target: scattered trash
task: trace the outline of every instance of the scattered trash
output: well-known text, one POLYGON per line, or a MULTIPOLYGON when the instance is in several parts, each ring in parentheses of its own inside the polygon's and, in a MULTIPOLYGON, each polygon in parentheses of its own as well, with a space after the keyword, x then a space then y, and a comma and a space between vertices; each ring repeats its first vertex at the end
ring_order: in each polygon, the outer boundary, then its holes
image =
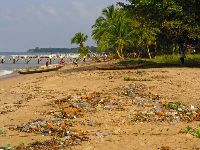
POLYGON ((162 150, 170 150, 172 149, 168 146, 163 146, 159 149, 162 150))
MULTIPOLYGON (((114 93, 109 92, 99 93, 94 91, 81 93, 75 96, 70 95, 62 99, 59 99, 50 104, 53 106, 53 110, 49 110, 47 114, 51 116, 47 120, 39 118, 35 120, 31 120, 27 123, 19 126, 15 129, 21 132, 40 134, 51 137, 51 140, 41 141, 37 141, 27 146, 26 147, 22 145, 16 148, 16 150, 41 149, 62 149, 76 145, 80 144, 83 141, 88 141, 89 139, 87 131, 84 131, 76 129, 76 125, 86 126, 93 127, 102 125, 102 123, 92 119, 92 117, 89 119, 82 118, 86 115, 85 114, 89 115, 92 113, 97 113, 101 111, 109 112, 116 111, 116 116, 119 115, 118 120, 113 120, 113 123, 117 125, 123 125, 130 122, 134 124, 136 123, 153 122, 167 122, 172 125, 178 123, 176 122, 184 121, 188 122, 193 121, 200 121, 200 108, 194 105, 185 105, 180 102, 162 102, 161 97, 157 94, 152 94, 150 90, 143 84, 129 84, 120 89, 116 89, 114 93), (134 107, 135 110, 134 113, 130 111, 129 115, 122 115, 123 111, 128 112, 127 107, 134 107), (130 106, 130 100, 132 101, 132 105, 130 106)), ((92 134, 98 137, 103 137, 120 134, 122 130, 118 129, 111 132, 113 133, 108 132, 96 131, 92 134)), ((190 133, 198 138, 200 135, 200 127, 193 129, 187 128, 183 131, 190 133)), ((162 150, 166 150, 170 147, 161 147, 162 150)), ((2 134, 1 129, 0 131, 0 137, 2 134)))
POLYGON ((106 132, 96 132, 95 135, 99 137, 103 137, 112 135, 112 133, 106 132))

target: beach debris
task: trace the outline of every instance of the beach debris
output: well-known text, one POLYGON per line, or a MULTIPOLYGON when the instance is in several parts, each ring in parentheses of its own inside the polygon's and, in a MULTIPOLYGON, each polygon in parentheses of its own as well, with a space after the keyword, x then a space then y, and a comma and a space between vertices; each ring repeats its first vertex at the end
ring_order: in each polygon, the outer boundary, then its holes
MULTIPOLYGON (((80 129, 80 126, 95 127, 102 127, 102 122, 99 122, 99 120, 92 118, 91 115, 102 111, 112 113, 110 112, 114 111, 116 119, 113 119, 111 123, 114 125, 119 125, 139 123, 150 122, 167 122, 171 124, 176 124, 177 122, 184 121, 188 122, 193 121, 200 121, 200 108, 195 105, 186 105, 178 101, 168 101, 170 102, 163 101, 162 97, 156 93, 151 92, 151 90, 144 84, 128 84, 126 85, 111 91, 102 90, 102 93, 94 91, 89 91, 83 90, 75 95, 70 95, 63 98, 55 100, 49 104, 54 107, 46 113, 51 117, 45 120, 40 118, 35 120, 31 120, 27 123, 19 126, 17 128, 18 131, 23 132, 41 134, 52 138, 49 140, 41 141, 37 141, 27 146, 22 146, 17 148, 21 150, 36 149, 62 149, 76 145, 80 144, 83 141, 89 141, 88 132, 80 129), (133 108, 135 109, 130 111, 129 108, 133 108), (131 101, 132 101, 132 105, 129 105, 131 101), (77 125, 81 125, 77 128, 76 130, 77 125)), ((102 131, 99 130, 92 132, 92 135, 99 137, 105 137, 119 134, 123 132, 119 129, 112 132, 102 131)), ((199 132, 195 131, 195 135, 198 136, 199 132)), ((189 132, 193 131, 188 128, 189 132)))
POLYGON ((159 149, 162 150, 170 150, 172 149, 168 146, 163 146, 159 149))
POLYGON ((124 81, 152 81, 152 79, 150 78, 134 78, 128 77, 124 77, 124 81))
POLYGON ((170 102, 163 101, 161 96, 155 93, 151 92, 151 91, 146 85, 142 84, 129 84, 124 86, 124 95, 130 97, 131 100, 133 105, 137 106, 135 111, 130 118, 131 122, 152 122, 154 121, 167 122, 173 125, 174 124, 181 121, 189 122, 194 121, 200 121, 200 108, 199 106, 191 105, 186 105, 182 103, 179 101, 168 101, 170 102))
POLYGON ((125 86, 125 95, 127 95, 131 97, 135 97, 136 93, 135 95, 135 85, 134 85, 129 84, 125 86))
POLYGON ((50 140, 44 142, 40 142, 36 141, 36 142, 29 145, 30 146, 22 147, 17 147, 16 149, 24 150, 32 148, 40 149, 55 149, 63 148, 72 146, 77 145, 82 141, 88 141, 89 139, 87 136, 87 132, 80 130, 71 129, 71 124, 65 120, 60 119, 47 121, 40 119, 36 119, 38 120, 32 120, 27 123, 17 127, 17 130, 24 132, 32 133, 41 134, 45 136, 50 136, 54 137, 50 140))
POLYGON ((15 150, 15 148, 10 145, 12 144, 7 144, 6 146, 2 147, 0 147, 0 150, 15 150))
POLYGON ((95 135, 99 137, 103 137, 112 135, 112 133, 106 132, 96 132, 95 135))
MULTIPOLYGON (((190 108, 192 107, 183 104, 179 102, 170 102, 162 104, 163 103, 151 103, 151 105, 150 106, 149 101, 140 100, 139 104, 137 104, 141 106, 145 109, 140 111, 139 111, 135 114, 134 114, 132 118, 132 123, 134 119, 135 123, 137 121, 141 122, 162 121, 160 122, 166 121, 173 125, 174 124, 181 121, 191 122, 192 121, 200 121, 200 117, 199 115, 200 109, 194 106, 196 111, 193 111, 195 110, 190 108), (148 105, 148 107, 144 107, 147 105, 148 105)), ((138 100, 137 101, 138 103, 138 100)))
POLYGON ((42 141, 37 141, 28 145, 28 146, 21 145, 17 147, 15 147, 15 150, 28 150, 32 149, 37 150, 46 149, 51 150, 60 149, 69 148, 73 146, 78 145, 83 141, 87 141, 89 139, 85 138, 80 138, 79 136, 75 135, 71 136, 67 136, 62 138, 55 138, 55 137, 50 140, 42 141))

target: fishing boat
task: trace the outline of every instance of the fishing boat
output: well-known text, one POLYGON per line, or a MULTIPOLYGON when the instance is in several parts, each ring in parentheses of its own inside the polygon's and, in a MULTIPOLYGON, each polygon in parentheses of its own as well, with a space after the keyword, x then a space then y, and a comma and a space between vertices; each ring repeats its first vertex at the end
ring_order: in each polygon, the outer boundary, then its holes
POLYGON ((16 71, 20 74, 28 74, 39 73, 52 71, 56 71, 63 67, 63 65, 50 65, 48 66, 43 66, 35 68, 20 69, 16 71))
POLYGON ((111 64, 108 64, 104 65, 96 66, 97 69, 102 70, 116 70, 129 69, 133 69, 140 68, 144 67, 144 64, 139 64, 125 65, 121 65, 111 64))

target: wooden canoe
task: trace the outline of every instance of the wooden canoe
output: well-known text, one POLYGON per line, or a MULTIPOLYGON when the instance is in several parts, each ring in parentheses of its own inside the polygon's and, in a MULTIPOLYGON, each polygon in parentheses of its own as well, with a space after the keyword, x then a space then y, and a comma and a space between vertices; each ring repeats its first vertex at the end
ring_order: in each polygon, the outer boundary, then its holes
POLYGON ((28 74, 39 73, 52 71, 56 71, 63 67, 62 65, 51 65, 47 67, 40 67, 32 69, 33 68, 26 69, 22 69, 18 70, 18 73, 21 74, 28 74))
POLYGON ((128 69, 132 69, 139 68, 144 66, 144 64, 140 64, 128 65, 118 65, 113 64, 109 65, 106 65, 96 66, 97 69, 104 70, 115 70, 128 69))

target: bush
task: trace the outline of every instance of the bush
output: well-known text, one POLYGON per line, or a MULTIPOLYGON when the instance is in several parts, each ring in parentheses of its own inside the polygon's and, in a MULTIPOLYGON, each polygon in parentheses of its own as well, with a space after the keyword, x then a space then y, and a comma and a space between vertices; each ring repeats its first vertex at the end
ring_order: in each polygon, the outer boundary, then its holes
MULTIPOLYGON (((171 67, 175 66, 179 66, 181 64, 180 59, 180 55, 162 55, 160 56, 156 56, 155 58, 151 59, 144 59, 140 58, 134 59, 128 59, 121 61, 117 62, 117 64, 122 65, 139 64, 144 64, 144 67, 167 67, 171 66, 171 67)), ((200 54, 188 54, 190 55, 186 55, 184 66, 193 67, 199 67, 200 65, 200 54)))
POLYGON ((179 61, 180 57, 179 55, 163 55, 161 56, 157 56, 153 59, 151 60, 157 63, 172 64, 180 64, 180 59, 179 61))

